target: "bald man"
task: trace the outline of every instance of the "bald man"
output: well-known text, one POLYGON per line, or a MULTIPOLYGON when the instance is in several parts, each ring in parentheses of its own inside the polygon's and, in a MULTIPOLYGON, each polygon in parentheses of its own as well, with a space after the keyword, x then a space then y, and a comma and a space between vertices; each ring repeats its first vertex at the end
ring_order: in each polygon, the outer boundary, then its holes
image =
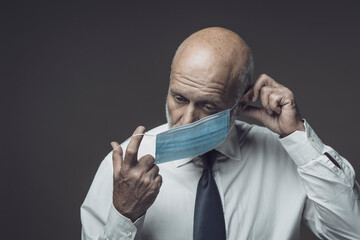
POLYGON ((253 66, 251 51, 245 42, 234 32, 221 28, 207 28, 193 34, 180 45, 173 59, 166 108, 168 123, 146 132, 144 127, 140 126, 136 129, 132 137, 120 145, 115 142, 110 143, 114 150, 103 160, 81 208, 82 232, 82 239, 167 239, 194 239, 194 212, 198 183, 203 171, 202 155, 183 158, 155 165, 154 150, 154 141, 146 139, 175 127, 195 126, 190 124, 230 109, 230 128, 225 140, 215 147, 217 153, 212 172, 220 196, 225 226, 224 239, 299 239, 300 223, 304 224, 312 230, 317 237, 324 239, 360 239, 360 226, 359 187, 355 180, 355 173, 349 162, 330 147, 323 144, 306 121, 301 118, 296 106, 293 92, 263 73, 252 85, 251 81, 253 66), (240 113, 252 117, 263 123, 265 128, 235 120, 240 113), (259 99, 263 107, 258 109, 248 104, 259 99))

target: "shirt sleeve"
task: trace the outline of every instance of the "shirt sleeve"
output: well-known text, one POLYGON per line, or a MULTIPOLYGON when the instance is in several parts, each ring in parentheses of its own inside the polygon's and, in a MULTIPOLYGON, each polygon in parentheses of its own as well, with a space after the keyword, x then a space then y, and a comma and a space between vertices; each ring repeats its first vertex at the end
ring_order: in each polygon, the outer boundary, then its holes
POLYGON ((350 163, 333 149, 322 142, 315 133, 308 123, 304 121, 306 132, 297 131, 284 138, 279 140, 297 166, 297 170, 307 195, 308 201, 303 218, 307 223, 312 231, 319 237, 329 239, 360 239, 360 209, 359 186, 355 179, 355 173, 353 168, 350 163))
POLYGON ((101 164, 90 187, 89 191, 80 209, 82 228, 82 240, 103 240, 107 239, 112 240, 122 239, 135 240, 139 239, 140 231, 142 227, 145 215, 141 217, 134 223, 132 221, 121 214, 116 210, 112 203, 113 181, 113 174, 111 154, 109 154, 101 164))

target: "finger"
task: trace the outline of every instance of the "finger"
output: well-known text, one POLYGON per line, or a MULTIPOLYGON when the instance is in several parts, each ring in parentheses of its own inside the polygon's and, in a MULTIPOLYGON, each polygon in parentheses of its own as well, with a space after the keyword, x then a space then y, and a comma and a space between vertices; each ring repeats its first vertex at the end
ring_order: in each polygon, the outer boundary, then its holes
POLYGON ((253 95, 253 87, 250 87, 248 90, 240 100, 239 102, 248 102, 252 99, 253 95))
POLYGON ((137 127, 133 134, 130 141, 128 145, 125 153, 124 164, 130 165, 132 166, 137 164, 137 159, 138 149, 140 145, 143 135, 134 135, 137 134, 142 134, 145 132, 145 128, 142 126, 138 126, 140 127, 137 127))
POLYGON ((150 170, 154 165, 155 160, 154 157, 148 154, 140 158, 138 162, 139 166, 143 167, 146 171, 150 170))
POLYGON ((272 111, 269 106, 269 96, 273 93, 274 89, 273 87, 269 86, 265 86, 261 89, 261 93, 260 97, 262 106, 264 107, 268 114, 272 115, 272 111))
POLYGON ((278 93, 272 93, 271 95, 270 93, 268 100, 269 104, 269 108, 273 111, 280 115, 281 111, 281 106, 279 104, 283 97, 283 96, 278 93))
POLYGON ((159 174, 155 177, 154 182, 158 184, 156 185, 159 187, 161 187, 163 180, 162 181, 162 176, 159 174))
POLYGON ((242 114, 248 117, 254 118, 255 119, 261 122, 262 122, 261 119, 263 117, 261 117, 263 113, 262 114, 263 110, 264 109, 253 106, 248 105, 248 106, 243 109, 241 113, 242 114))
POLYGON ((294 94, 289 89, 284 87, 281 92, 278 93, 282 95, 281 96, 280 100, 278 100, 278 104, 282 107, 287 106, 285 105, 291 106, 295 105, 295 103, 294 94))
POLYGON ((153 167, 149 170, 147 174, 149 175, 151 179, 155 179, 157 176, 159 172, 159 167, 157 165, 153 165, 153 167))
POLYGON ((113 149, 112 157, 113 161, 113 172, 114 178, 119 173, 122 165, 123 157, 123 152, 121 146, 116 142, 111 142, 111 145, 113 149))
POLYGON ((248 105, 242 112, 243 115, 253 118, 262 123, 266 126, 269 122, 273 121, 273 116, 270 114, 268 114, 266 109, 264 108, 260 108, 248 105))
POLYGON ((260 91, 264 86, 273 86, 275 87, 280 85, 273 79, 267 75, 265 74, 261 74, 259 78, 256 81, 253 87, 253 96, 252 100, 253 102, 257 101, 258 97, 259 97, 260 91))

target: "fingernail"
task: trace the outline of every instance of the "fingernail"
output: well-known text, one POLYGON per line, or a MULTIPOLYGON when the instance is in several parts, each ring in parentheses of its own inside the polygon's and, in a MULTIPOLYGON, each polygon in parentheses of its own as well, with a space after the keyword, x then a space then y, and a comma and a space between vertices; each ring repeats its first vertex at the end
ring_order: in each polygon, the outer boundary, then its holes
POLYGON ((111 142, 111 145, 114 150, 116 147, 117 147, 115 142, 111 142))
POLYGON ((137 133, 144 133, 145 131, 145 127, 141 126, 139 126, 137 130, 137 133))

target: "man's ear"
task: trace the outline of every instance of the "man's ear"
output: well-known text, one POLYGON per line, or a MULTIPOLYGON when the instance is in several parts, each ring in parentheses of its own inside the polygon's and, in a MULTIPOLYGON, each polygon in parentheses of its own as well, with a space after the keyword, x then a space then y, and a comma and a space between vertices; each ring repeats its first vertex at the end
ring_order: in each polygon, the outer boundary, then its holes
POLYGON ((243 110, 247 107, 249 103, 244 101, 240 101, 238 104, 237 112, 237 116, 239 116, 243 110))
POLYGON ((253 94, 253 89, 250 87, 248 90, 243 96, 240 100, 238 104, 237 111, 236 110, 236 115, 239 116, 243 110, 247 107, 252 100, 253 94))

